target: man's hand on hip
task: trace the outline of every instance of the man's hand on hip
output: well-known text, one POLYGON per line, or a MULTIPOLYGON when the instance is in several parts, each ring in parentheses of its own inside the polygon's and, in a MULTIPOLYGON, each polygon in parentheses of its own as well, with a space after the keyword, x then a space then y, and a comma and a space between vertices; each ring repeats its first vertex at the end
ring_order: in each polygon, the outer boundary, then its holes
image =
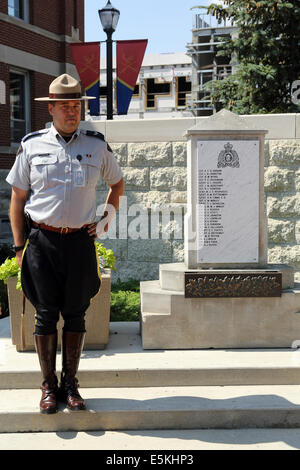
POLYGON ((95 222, 96 223, 92 223, 88 225, 87 229, 89 236, 95 239, 97 239, 97 235, 96 230, 97 223, 95 222))

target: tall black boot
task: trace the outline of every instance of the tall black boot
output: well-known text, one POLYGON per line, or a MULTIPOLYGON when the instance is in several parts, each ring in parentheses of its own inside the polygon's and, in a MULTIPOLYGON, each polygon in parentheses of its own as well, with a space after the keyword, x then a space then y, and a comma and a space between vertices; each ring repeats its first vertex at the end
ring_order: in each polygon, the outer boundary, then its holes
POLYGON ((80 358, 84 343, 85 333, 75 332, 63 331, 62 342, 62 366, 61 383, 59 392, 59 396, 66 404, 68 408, 73 411, 85 410, 85 404, 83 399, 78 392, 79 385, 76 376, 79 366, 80 358))
POLYGON ((56 374, 56 364, 57 342, 57 332, 49 335, 34 335, 35 347, 38 354, 43 380, 42 386, 40 387, 42 391, 42 397, 40 403, 40 411, 44 414, 52 414, 57 412, 57 400, 58 382, 56 374))

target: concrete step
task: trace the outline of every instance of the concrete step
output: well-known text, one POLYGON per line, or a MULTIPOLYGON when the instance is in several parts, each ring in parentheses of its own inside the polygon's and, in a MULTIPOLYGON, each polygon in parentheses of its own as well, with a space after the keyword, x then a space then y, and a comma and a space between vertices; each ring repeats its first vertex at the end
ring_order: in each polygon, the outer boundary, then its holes
POLYGON ((94 389, 82 389, 81 394, 86 399, 87 411, 70 412, 63 405, 56 415, 42 415, 39 411, 40 392, 36 390, 0 390, 0 433, 33 432, 55 432, 116 430, 205 429, 286 428, 300 428, 300 385, 280 386, 174 387, 120 388, 94 389))
MULTIPOLYGON (((86 399, 87 411, 70 413, 62 404, 58 413, 52 416, 40 415, 39 408, 41 375, 36 352, 17 352, 10 340, 9 319, 2 319, 0 325, 0 434, 7 434, 42 433, 62 436, 56 433, 76 433, 110 431, 143 433, 147 430, 157 433, 161 430, 171 430, 181 436, 189 430, 216 429, 238 430, 249 428, 292 428, 296 430, 300 425, 300 351, 296 349, 188 350, 143 350, 138 323, 111 323, 109 344, 105 350, 83 351, 78 375, 81 394, 86 399)), ((60 371, 60 351, 56 362, 60 371)), ((40 438, 41 449, 46 442, 40 438)))
MULTIPOLYGON (((82 388, 150 387, 175 386, 238 385, 295 385, 300 383, 300 349, 291 349, 189 350, 143 350, 139 330, 139 322, 124 323, 111 323, 109 344, 105 350, 90 351, 85 349, 82 354, 78 376, 82 388)), ((17 352, 11 342, 9 330, 9 319, 2 319, 0 323, 0 389, 39 389, 41 382, 41 374, 37 354, 33 352, 17 352)), ((59 351, 57 358, 57 371, 61 370, 61 356, 59 351)))

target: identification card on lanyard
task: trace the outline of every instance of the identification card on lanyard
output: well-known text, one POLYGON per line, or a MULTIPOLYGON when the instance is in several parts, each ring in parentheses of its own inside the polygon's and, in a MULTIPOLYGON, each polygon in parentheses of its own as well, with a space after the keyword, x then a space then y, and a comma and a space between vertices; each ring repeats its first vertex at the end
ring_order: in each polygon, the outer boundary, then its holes
POLYGON ((85 187, 86 177, 85 170, 84 168, 80 168, 80 169, 74 171, 74 186, 77 187, 85 187))

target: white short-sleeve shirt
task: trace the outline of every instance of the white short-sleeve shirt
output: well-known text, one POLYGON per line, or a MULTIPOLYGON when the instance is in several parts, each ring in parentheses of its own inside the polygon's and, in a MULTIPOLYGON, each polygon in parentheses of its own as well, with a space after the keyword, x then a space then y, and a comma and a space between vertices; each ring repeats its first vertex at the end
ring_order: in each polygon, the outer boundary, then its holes
POLYGON ((25 136, 17 154, 16 160, 6 180, 9 184, 23 190, 30 191, 29 198, 26 204, 25 210, 36 223, 43 223, 56 227, 79 228, 96 220, 96 186, 100 177, 109 185, 117 184, 122 178, 122 172, 111 150, 101 133, 78 129, 68 143, 60 135, 52 124, 51 128, 42 130, 25 136))

